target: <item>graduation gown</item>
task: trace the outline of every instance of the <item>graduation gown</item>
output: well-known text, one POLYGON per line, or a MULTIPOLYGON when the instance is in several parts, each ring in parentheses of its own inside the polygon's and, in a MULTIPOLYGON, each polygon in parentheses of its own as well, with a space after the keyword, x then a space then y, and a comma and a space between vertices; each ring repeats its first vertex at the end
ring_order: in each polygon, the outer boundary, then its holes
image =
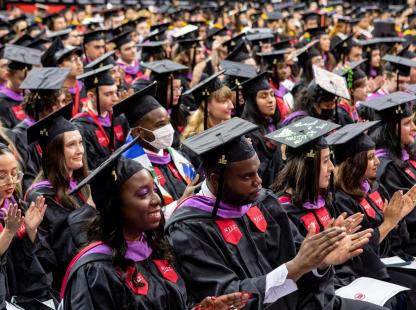
POLYGON ((35 122, 27 117, 25 119, 12 129, 14 143, 21 157, 23 165, 24 176, 22 184, 24 193, 28 189, 36 178, 42 168, 42 151, 40 145, 33 143, 28 145, 27 136, 27 129, 35 122))
POLYGON ((73 196, 79 202, 79 206, 76 210, 63 205, 59 202, 56 196, 56 192, 47 181, 42 181, 32 186, 26 194, 25 200, 29 203, 35 200, 39 195, 43 195, 46 203, 48 207, 45 213, 44 218, 38 230, 39 237, 43 242, 43 248, 39 258, 46 271, 52 273, 55 288, 59 289, 67 266, 71 260, 81 247, 85 245, 87 241, 86 230, 86 225, 96 214, 96 209, 85 203, 83 198, 78 195, 73 196))
MULTIPOLYGON (((375 229, 369 243, 363 249, 363 253, 349 260, 343 264, 335 266, 336 275, 334 281, 335 288, 339 288, 347 285, 359 277, 369 277, 384 281, 390 282, 390 278, 386 266, 380 261, 378 253, 379 231, 375 229)), ((317 232, 321 232, 331 219, 338 215, 334 208, 323 206, 317 209, 308 209, 293 205, 290 195, 286 193, 279 197, 279 200, 283 205, 290 219, 295 225, 303 236, 306 236, 310 224, 314 223, 317 232)), ((387 308, 396 309, 397 301, 395 296, 386 303, 387 308)), ((345 199, 347 197, 341 197, 345 199)))
MULTIPOLYGON (((398 190, 403 190, 404 193, 408 191, 416 182, 416 174, 415 161, 413 160, 402 161, 398 162, 392 159, 391 155, 378 149, 376 153, 379 158, 380 164, 377 170, 377 181, 386 189, 387 193, 390 197, 398 190)), ((416 255, 416 210, 414 210, 406 216, 405 220, 408 234, 407 235, 402 235, 403 239, 403 245, 405 252, 406 252, 414 256, 416 255)))
MULTIPOLYGON (((84 112, 78 114, 74 117, 73 121, 80 131, 83 137, 86 150, 88 165, 89 169, 92 170, 98 167, 111 153, 109 142, 110 137, 111 127, 100 124, 93 119, 89 114, 84 112)), ((114 118, 114 144, 116 149, 124 144, 124 143, 129 131, 129 126, 123 114, 114 118)))
POLYGON ((379 307, 351 300, 347 300, 334 296, 333 275, 331 268, 323 277, 317 277, 310 272, 297 281, 298 290, 278 300, 272 304, 263 305, 263 301, 265 296, 266 274, 293 258, 303 239, 291 222, 282 208, 277 199, 270 191, 263 190, 256 204, 254 209, 239 218, 227 219, 213 219, 209 212, 187 205, 191 199, 187 199, 173 214, 166 226, 166 232, 176 256, 180 273, 184 279, 188 290, 188 298, 192 300, 198 300, 211 295, 220 295, 239 291, 253 293, 252 297, 244 309, 381 309, 379 307))
POLYGON ((128 276, 123 281, 119 269, 115 267, 109 255, 96 253, 84 256, 79 260, 81 264, 71 278, 67 285, 64 298, 64 306, 65 310, 112 309, 172 309, 187 309, 186 292, 184 282, 174 269, 167 261, 153 260, 149 258, 142 261, 135 262, 134 265, 128 267, 124 272, 130 274, 137 271, 140 277, 141 281, 146 286, 140 287, 134 286, 133 282, 128 280, 128 276), (84 263, 81 261, 86 259, 91 255, 95 261, 84 263))
MULTIPOLYGON (((6 252, 0 258, 0 309, 5 309, 5 300, 10 301, 11 296, 16 296, 16 303, 26 307, 25 309, 34 309, 32 302, 36 299, 43 301, 51 299, 56 299, 54 294, 51 289, 52 278, 47 274, 40 263, 37 255, 41 247, 39 237, 33 243, 26 233, 24 223, 16 234, 6 252)), ((0 232, 4 229, 5 224, 4 219, 0 219, 0 232)), ((13 197, 12 201, 16 201, 13 197)))
POLYGON ((21 104, 23 98, 18 94, 9 89, 5 88, 0 91, 0 120, 2 123, 3 127, 11 129, 17 125, 21 121, 26 117, 26 115, 20 104, 21 104))

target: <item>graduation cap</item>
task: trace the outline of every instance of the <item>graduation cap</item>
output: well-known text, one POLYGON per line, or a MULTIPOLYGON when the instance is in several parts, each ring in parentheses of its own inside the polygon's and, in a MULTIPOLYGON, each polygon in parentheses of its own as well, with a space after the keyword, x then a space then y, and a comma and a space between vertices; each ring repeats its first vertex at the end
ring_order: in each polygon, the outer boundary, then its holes
POLYGON ((312 59, 312 58, 317 56, 321 56, 320 51, 313 46, 317 43, 315 43, 311 45, 307 45, 297 50, 293 53, 291 55, 291 59, 292 59, 298 62, 301 67, 305 70, 308 60, 312 59))
POLYGON ((407 58, 402 57, 393 55, 386 55, 381 59, 388 62, 397 70, 398 74, 398 75, 405 76, 409 76, 410 74, 410 70, 412 67, 416 67, 416 61, 411 60, 407 58))
POLYGON ((308 21, 306 20, 316 19, 318 21, 321 16, 319 13, 312 11, 307 11, 303 13, 303 20, 308 21))
POLYGON ((267 17, 266 21, 270 22, 277 21, 281 20, 282 18, 282 13, 277 11, 273 12, 267 13, 267 17))
POLYGON ((317 28, 313 28, 307 29, 306 33, 309 33, 311 39, 317 39, 322 35, 326 35, 327 33, 327 27, 315 27, 317 28))
POLYGON ((275 39, 275 35, 271 33, 258 33, 254 34, 250 34, 246 35, 246 39, 254 46, 258 46, 262 44, 268 43, 272 43, 275 39))
POLYGON ((242 62, 250 58, 251 58, 250 54, 244 41, 243 41, 236 46, 234 50, 231 51, 231 53, 229 53, 225 59, 226 60, 241 62, 242 62))
POLYGON ((272 46, 274 50, 281 50, 285 49, 292 48, 292 40, 288 39, 283 39, 285 40, 281 40, 278 42, 273 43, 272 46))
POLYGON ((115 65, 115 62, 113 57, 112 57, 115 53, 115 51, 114 50, 106 53, 101 56, 93 61, 90 62, 84 66, 84 70, 86 71, 99 68, 99 67, 103 67, 109 65, 115 65))
POLYGON ((265 71, 260 73, 253 77, 245 81, 241 84, 241 87, 243 95, 246 101, 248 97, 256 98, 255 97, 257 93, 258 92, 262 90, 267 90, 271 89, 271 87, 268 80, 267 75, 268 72, 265 71))
POLYGON ((83 55, 82 54, 82 50, 78 47, 65 47, 60 39, 57 36, 48 49, 42 54, 41 61, 43 66, 54 67, 58 66, 63 60, 66 57, 72 54, 72 53, 76 53, 79 56, 83 55))
POLYGON ((132 32, 125 32, 119 35, 118 35, 110 40, 110 42, 113 42, 116 46, 118 49, 124 45, 128 43, 132 42, 131 33, 132 32))
POLYGON ((122 154, 136 144, 139 138, 139 136, 133 139, 116 150, 98 167, 89 173, 89 175, 80 182, 78 184, 69 194, 72 195, 76 193, 89 183, 91 186, 91 192, 98 210, 103 210, 106 206, 115 207, 108 203, 115 197, 121 186, 132 176, 136 173, 144 169, 142 165, 136 161, 123 157, 122 154))
POLYGON ((153 25, 151 25, 150 30, 151 31, 157 30, 158 32, 162 33, 166 32, 171 24, 170 22, 166 22, 168 23, 164 23, 153 25))
POLYGON ((148 113, 154 110, 162 107, 162 105, 155 99, 157 86, 157 82, 156 81, 136 92, 132 95, 124 99, 114 106, 113 111, 113 117, 117 117, 119 115, 124 114, 129 124, 130 128, 133 128, 137 122, 144 116, 148 113))
POLYGON ((12 44, 6 44, 4 49, 4 53, 3 57, 9 61, 8 68, 16 70, 30 70, 33 65, 40 65, 41 52, 35 49, 21 46, 12 44))
POLYGON ((194 50, 193 54, 193 58, 191 62, 192 63, 191 67, 193 68, 195 65, 196 48, 201 47, 200 42, 203 40, 196 38, 192 39, 187 39, 179 40, 177 41, 178 47, 178 52, 184 52, 192 49, 194 50))
POLYGON ((169 108, 173 101, 174 90, 173 87, 173 80, 180 77, 178 75, 189 71, 188 67, 170 60, 168 59, 147 63, 142 63, 141 67, 151 70, 151 79, 157 81, 159 86, 158 86, 156 98, 164 107, 169 108), (170 89, 170 100, 171 101, 167 102, 167 94, 168 86, 170 89))
POLYGON ((111 75, 109 71, 115 66, 111 65, 106 65, 106 66, 86 72, 84 74, 77 76, 78 81, 83 79, 86 90, 90 90, 95 88, 96 95, 97 109, 98 115, 101 115, 100 108, 99 94, 98 87, 104 85, 114 85, 115 82, 111 75))
POLYGON ((73 31, 73 28, 65 28, 67 29, 62 29, 64 30, 50 32, 47 36, 50 39, 55 39, 57 37, 61 39, 62 40, 66 40, 71 32, 73 31))
POLYGON ((223 192, 224 175, 228 164, 234 162, 238 162, 252 158, 256 153, 252 145, 244 136, 258 128, 258 126, 237 117, 231 119, 219 124, 185 140, 183 145, 201 158, 203 165, 206 167, 220 166, 220 174, 218 190, 215 194, 216 199, 211 216, 216 216, 222 196, 223 192))
POLYGON ((101 15, 105 18, 103 19, 108 19, 113 17, 117 17, 118 16, 120 11, 122 11, 122 8, 120 7, 116 7, 114 8, 106 9, 102 11, 100 15, 101 15))
POLYGON ((11 27, 10 23, 4 20, 0 20, 0 30, 9 30, 11 27))
POLYGON ((349 124, 339 129, 325 138, 328 144, 328 145, 332 146, 334 153, 335 164, 339 165, 347 159, 359 153, 368 151, 375 148, 376 146, 374 142, 365 132, 380 122, 378 121, 372 121, 370 122, 365 122, 359 123, 349 124))
POLYGON ((103 40, 105 40, 106 36, 106 33, 109 31, 102 29, 97 29, 99 30, 95 30, 87 32, 83 34, 84 39, 83 40, 83 45, 84 45, 92 41, 103 40))
POLYGON ((227 27, 213 27, 208 30, 207 40, 214 40, 212 39, 216 36, 223 36, 227 35, 227 27))
POLYGON ((360 69, 362 68, 361 66, 368 61, 367 59, 363 59, 361 60, 352 62, 350 65, 342 69, 335 71, 335 73, 346 78, 347 80, 347 85, 348 89, 353 89, 353 86, 354 82, 367 76, 364 70, 360 69))
POLYGON ((21 14, 21 15, 13 19, 8 20, 8 22, 10 25, 14 25, 20 21, 25 21, 27 20, 27 16, 25 14, 21 14))
POLYGON ((204 101, 204 129, 208 129, 208 99, 210 95, 214 92, 218 90, 223 86, 221 82, 218 77, 226 71, 222 70, 214 74, 208 78, 202 81, 198 84, 192 88, 183 93, 183 96, 193 95, 195 103, 199 105, 204 101))
POLYGON ((349 45, 351 40, 353 40, 354 33, 353 33, 344 38, 334 44, 331 43, 330 52, 332 52, 339 62, 341 59, 343 64, 345 61, 345 57, 348 50, 349 45))
POLYGON ((280 129, 266 135, 265 137, 272 140, 287 146, 286 153, 288 159, 298 156, 315 157, 317 151, 329 147, 326 141, 323 137, 341 125, 307 116, 280 129))
POLYGON ((338 75, 332 72, 326 70, 314 65, 313 68, 315 80, 316 84, 324 90, 338 97, 341 97, 345 99, 349 100, 351 99, 350 94, 348 90, 347 85, 345 78, 338 75))
POLYGON ((24 46, 28 46, 33 40, 33 39, 34 38, 27 34, 21 35, 18 39, 13 42, 14 45, 24 46))
POLYGON ((78 130, 76 126, 69 121, 72 115, 72 104, 69 104, 43 118, 31 126, 27 130, 27 143, 30 144, 38 142, 43 150, 44 151, 48 144, 57 136, 66 132, 74 131, 78 130))
POLYGON ((71 70, 68 68, 34 68, 30 70, 24 81, 20 84, 20 89, 30 90, 31 92, 36 94, 29 103, 32 107, 35 114, 36 119, 39 119, 39 114, 43 101, 43 97, 47 96, 52 92, 58 90, 62 88, 67 77, 71 70), (40 94, 43 95, 41 98, 40 94))
POLYGON ((166 43, 165 41, 146 41, 146 42, 138 44, 137 47, 141 48, 141 57, 142 61, 144 61, 148 59, 150 55, 162 55, 163 59, 165 56, 165 52, 164 47, 166 43))
POLYGON ((285 61, 286 50, 275 50, 277 51, 267 52, 263 52, 255 54, 263 60, 263 64, 271 65, 273 66, 279 63, 284 63, 285 61))
POLYGON ((195 35, 198 31, 198 27, 194 25, 187 25, 175 31, 172 35, 174 39, 178 40, 191 39, 195 39, 195 35))
POLYGON ((63 16, 62 12, 57 12, 49 14, 43 18, 42 22, 46 24, 50 30, 51 27, 52 28, 53 21, 58 18, 63 17, 63 16))
POLYGON ((238 45, 242 42, 244 42, 244 36, 247 34, 243 33, 239 33, 230 39, 222 43, 223 46, 227 47, 227 50, 230 51, 232 50, 238 45))
POLYGON ((397 33, 395 29, 395 23, 394 19, 383 20, 377 19, 373 21, 374 25, 374 28, 373 33, 375 37, 393 37, 397 36, 397 33))

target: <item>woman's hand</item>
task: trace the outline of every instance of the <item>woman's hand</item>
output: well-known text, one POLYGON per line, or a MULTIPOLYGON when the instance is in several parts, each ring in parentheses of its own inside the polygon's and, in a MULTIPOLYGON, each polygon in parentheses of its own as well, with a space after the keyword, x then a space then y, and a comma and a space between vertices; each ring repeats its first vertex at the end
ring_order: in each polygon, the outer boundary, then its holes
POLYGON ((238 293, 233 293, 216 297, 207 297, 194 309, 197 310, 233 310, 242 309, 246 305, 248 300, 251 296, 251 293, 246 293, 236 292, 238 293))
POLYGON ((26 233, 27 233, 32 242, 34 242, 37 233, 37 229, 41 223, 44 217, 44 216, 47 206, 45 203, 45 198, 42 196, 37 196, 36 201, 31 203, 29 208, 26 212, 24 218, 25 225, 26 229, 26 233))
POLYGON ((23 222, 23 217, 22 219, 21 211, 18 206, 17 204, 11 204, 9 207, 5 220, 5 230, 9 231, 10 233, 14 235, 20 227, 23 222))

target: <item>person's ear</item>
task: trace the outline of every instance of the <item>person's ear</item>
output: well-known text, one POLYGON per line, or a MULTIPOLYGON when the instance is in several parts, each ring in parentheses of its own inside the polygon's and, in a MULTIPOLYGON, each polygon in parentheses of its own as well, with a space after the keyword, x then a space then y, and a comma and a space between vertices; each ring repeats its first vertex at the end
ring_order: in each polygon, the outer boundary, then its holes
POLYGON ((116 48, 115 53, 116 57, 119 58, 120 58, 121 54, 119 50, 117 49, 116 48))
POLYGON ((90 90, 87 92, 87 96, 90 101, 95 102, 96 100, 96 95, 94 90, 90 90))
POLYGON ((219 175, 217 173, 213 172, 211 172, 207 177, 208 180, 214 190, 217 191, 219 183, 219 175))

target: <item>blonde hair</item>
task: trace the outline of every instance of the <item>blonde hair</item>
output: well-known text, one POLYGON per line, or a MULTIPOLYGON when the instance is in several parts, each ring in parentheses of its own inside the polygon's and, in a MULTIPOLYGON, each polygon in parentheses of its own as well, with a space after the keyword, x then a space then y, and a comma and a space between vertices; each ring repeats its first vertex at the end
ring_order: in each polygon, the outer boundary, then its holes
MULTIPOLYGON (((204 111, 205 103, 202 101, 199 107, 188 119, 188 123, 183 132, 181 136, 185 139, 201 132, 204 130, 204 111)), ((213 99, 219 102, 224 101, 229 99, 232 100, 232 92, 230 88, 224 85, 219 89, 215 91, 209 96, 208 101, 208 105, 213 99)), ((209 119, 208 120, 208 127, 211 127, 209 119)))

